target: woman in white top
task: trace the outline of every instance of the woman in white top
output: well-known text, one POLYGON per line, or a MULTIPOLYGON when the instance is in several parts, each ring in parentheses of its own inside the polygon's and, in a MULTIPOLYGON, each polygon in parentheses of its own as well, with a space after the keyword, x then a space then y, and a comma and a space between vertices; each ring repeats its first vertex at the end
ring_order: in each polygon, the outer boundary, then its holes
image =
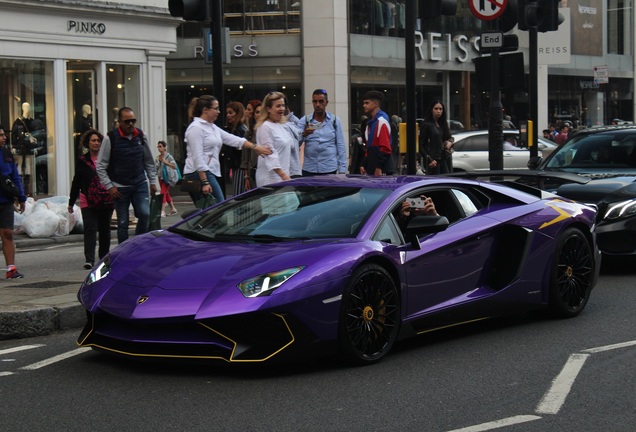
POLYGON ((258 187, 269 184, 290 179, 290 170, 292 145, 298 144, 289 129, 285 125, 286 120, 285 113, 285 95, 279 92, 270 92, 263 101, 261 113, 256 125, 256 141, 262 146, 271 149, 272 153, 259 159, 256 174, 256 183, 258 187))
POLYGON ((262 146, 257 146, 243 138, 238 137, 225 131, 214 124, 219 114, 219 102, 214 96, 203 95, 196 100, 193 112, 194 117, 187 129, 185 135, 187 146, 187 155, 184 170, 184 178, 189 179, 200 179, 202 186, 200 194, 189 193, 195 205, 203 194, 212 194, 219 201, 224 200, 224 194, 220 186, 219 180, 221 176, 219 156, 223 144, 240 149, 244 147, 253 150, 258 154, 271 154, 270 150, 262 146))

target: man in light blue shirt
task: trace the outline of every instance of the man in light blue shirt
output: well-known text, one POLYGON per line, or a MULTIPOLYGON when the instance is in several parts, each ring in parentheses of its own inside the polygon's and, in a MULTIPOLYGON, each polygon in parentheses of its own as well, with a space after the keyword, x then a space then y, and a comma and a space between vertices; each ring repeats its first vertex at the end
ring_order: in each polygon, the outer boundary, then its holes
POLYGON ((322 175, 340 173, 346 173, 347 159, 344 135, 341 122, 339 118, 326 110, 328 103, 328 95, 325 89, 316 89, 312 95, 313 113, 298 120, 298 129, 301 134, 300 141, 302 154, 302 176, 322 175))

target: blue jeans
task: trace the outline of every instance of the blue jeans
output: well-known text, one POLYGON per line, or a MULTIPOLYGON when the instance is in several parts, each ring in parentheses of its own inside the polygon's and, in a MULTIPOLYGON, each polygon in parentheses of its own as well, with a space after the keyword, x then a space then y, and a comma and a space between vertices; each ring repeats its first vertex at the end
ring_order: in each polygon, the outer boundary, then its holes
POLYGON ((132 203, 135 215, 138 219, 135 234, 138 235, 148 232, 150 208, 149 201, 149 193, 147 180, 135 185, 118 187, 121 198, 116 199, 114 203, 117 216, 117 233, 118 243, 122 243, 128 239, 129 217, 129 207, 132 203))
MULTIPOLYGON (((206 176, 209 183, 212 188, 212 194, 217 201, 220 202, 224 200, 224 195, 216 176, 214 176, 210 171, 206 171, 206 176)), ((185 174, 185 178, 189 180, 195 180, 200 179, 199 172, 185 174)), ((202 197, 202 193, 189 193, 192 200, 196 206, 197 201, 202 197)))

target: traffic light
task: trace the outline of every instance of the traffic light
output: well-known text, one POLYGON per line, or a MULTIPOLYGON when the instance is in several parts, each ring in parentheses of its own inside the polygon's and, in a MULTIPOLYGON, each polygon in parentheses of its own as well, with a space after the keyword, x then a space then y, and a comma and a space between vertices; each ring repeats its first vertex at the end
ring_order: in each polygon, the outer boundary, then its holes
POLYGON ((518 7, 518 26, 519 30, 528 30, 536 27, 537 31, 542 32, 556 31, 561 21, 558 11, 559 0, 519 0, 518 7))
POLYGON ((210 0, 169 0, 168 5, 171 16, 177 17, 181 17, 185 20, 192 21, 204 21, 209 20, 208 1, 210 0))
POLYGON ((558 10, 559 0, 538 0, 537 3, 541 16, 541 20, 537 24, 537 30, 540 32, 545 32, 554 31, 558 30, 558 27, 562 19, 560 18, 558 10))
POLYGON ((518 17, 518 7, 517 0, 508 0, 507 5, 503 13, 499 18, 499 30, 505 33, 510 31, 517 25, 518 17))
POLYGON ((457 0, 419 0, 419 16, 422 18, 435 18, 439 17, 443 15, 448 16, 455 15, 457 8, 457 0))

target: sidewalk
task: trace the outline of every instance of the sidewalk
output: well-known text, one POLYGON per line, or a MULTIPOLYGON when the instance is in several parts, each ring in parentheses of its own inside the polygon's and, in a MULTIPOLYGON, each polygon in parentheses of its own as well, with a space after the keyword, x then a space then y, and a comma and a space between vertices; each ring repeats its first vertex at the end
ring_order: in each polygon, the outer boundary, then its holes
MULTIPOLYGON (((31 276, 27 274, 25 278, 13 280, 0 279, 0 340, 48 335, 56 331, 61 331, 83 327, 86 321, 86 316, 77 299, 77 293, 81 284, 89 271, 79 268, 70 270, 64 277, 57 276, 55 281, 45 277, 31 276)), ((45 247, 56 244, 83 243, 83 234, 71 234, 67 236, 41 239, 30 238, 24 234, 14 236, 17 250, 16 258, 19 263, 20 251, 45 247)), ((188 197, 176 195, 174 199, 178 214, 162 218, 161 227, 166 228, 181 220, 181 214, 194 207, 188 197)), ((112 236, 111 250, 117 245, 115 232, 113 229, 112 236)), ((134 236, 134 228, 129 235, 134 236)))

